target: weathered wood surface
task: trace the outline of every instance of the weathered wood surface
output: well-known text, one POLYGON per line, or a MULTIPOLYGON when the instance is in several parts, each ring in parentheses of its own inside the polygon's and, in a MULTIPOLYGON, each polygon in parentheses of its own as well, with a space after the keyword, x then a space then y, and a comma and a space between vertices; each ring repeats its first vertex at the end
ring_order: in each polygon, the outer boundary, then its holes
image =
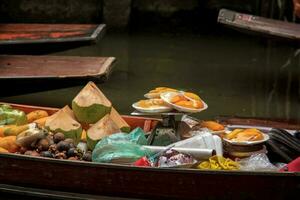
POLYGON ((84 194, 80 193, 75 193, 56 191, 51 190, 41 189, 26 187, 15 186, 15 185, 0 184, 0 191, 1 199, 14 199, 31 200, 50 199, 77 200, 88 200, 86 199, 93 200, 138 200, 138 199, 115 197, 104 196, 84 194))
POLYGON ((293 130, 300 130, 300 126, 299 122, 291 120, 284 120, 274 119, 272 120, 264 118, 255 118, 239 117, 235 117, 221 116, 216 118, 220 123, 228 125, 240 125, 259 126, 266 127, 279 128, 293 130))
MULTIPOLYGON (((54 191, 79 193, 93 195, 102 195, 126 197, 165 199, 263 199, 288 199, 293 197, 299 193, 300 181, 300 173, 255 172, 231 171, 211 171, 187 169, 163 169, 126 166, 113 164, 106 164, 64 160, 58 160, 39 157, 34 157, 12 154, 0 154, 0 180, 1 184, 8 184, 18 186, 42 189, 49 189, 54 191)), ((147 118, 124 116, 124 119, 132 126, 140 126, 145 128, 146 121, 148 121, 148 130, 154 127, 156 120, 147 118)), ((29 112, 35 109, 43 109, 52 113, 58 109, 52 108, 40 107, 12 104, 13 107, 29 112)))
POLYGON ((165 169, 134 167, 110 164, 102 164, 76 161, 60 160, 9 154, 0 154, 0 180, 2 184, 9 184, 18 186, 39 188, 78 193, 82 193, 94 195, 101 195, 142 198, 169 199, 255 199, 258 197, 261 199, 288 199, 297 194, 300 182, 300 175, 296 173, 247 172, 209 171, 174 169, 165 169))
POLYGON ((225 9, 221 9, 219 13, 218 20, 219 23, 229 26, 229 27, 245 31, 252 33, 256 33, 260 34, 264 36, 269 36, 287 39, 300 41, 300 25, 298 24, 277 20, 270 19, 262 17, 251 15, 236 12, 225 9))
POLYGON ((103 35, 105 28, 105 24, 42 24, 0 24, 0 45, 9 44, 16 44, 39 43, 47 43, 68 42, 95 41, 103 35))
POLYGON ((32 79, 55 78, 63 79, 78 78, 92 78, 104 80, 108 80, 107 79, 112 69, 115 58, 113 57, 89 57, 67 56, 34 56, 0 55, 0 79, 32 79))

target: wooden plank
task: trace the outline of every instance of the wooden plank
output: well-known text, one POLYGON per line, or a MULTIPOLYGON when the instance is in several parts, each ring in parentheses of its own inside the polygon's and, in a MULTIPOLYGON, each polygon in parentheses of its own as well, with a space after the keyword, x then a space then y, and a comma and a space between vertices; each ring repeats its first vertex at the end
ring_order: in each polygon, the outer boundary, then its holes
POLYGON ((107 80, 108 77, 112 69, 112 65, 116 59, 113 57, 89 57, 67 56, 32 56, 10 55, 0 55, 0 79, 32 79, 55 78, 63 79, 70 78, 93 78, 98 79, 107 80))
POLYGON ((264 36, 270 36, 275 37, 292 40, 300 41, 300 25, 293 23, 277 20, 270 19, 262 17, 251 15, 236 12, 225 9, 221 9, 219 13, 218 20, 219 23, 223 24, 235 29, 242 30, 252 33, 256 33, 260 34, 264 36))
POLYGON ((46 43, 69 42, 91 41, 95 42, 104 34, 105 26, 104 24, 0 24, 0 45, 15 44, 41 43, 46 43))
POLYGON ((230 116, 232 117, 226 116, 220 116, 216 118, 216 120, 223 124, 228 125, 240 125, 259 126, 276 128, 280 128, 292 130, 300 130, 300 126, 299 122, 291 120, 270 119, 264 118, 256 118, 242 117, 238 117, 230 116))
POLYGON ((88 200, 86 199, 95 200, 139 200, 137 199, 116 197, 102 196, 85 194, 75 193, 56 191, 53 190, 39 189, 27 187, 21 187, 12 185, 0 184, 0 194, 3 199, 34 199, 54 199, 75 200, 88 200), (11 198, 4 198, 6 197, 10 196, 9 197, 11 198))
POLYGON ((2 184, 8 184, 26 187, 64 191, 64 192, 83 193, 93 195, 102 195, 154 199, 199 199, 199 197, 206 199, 223 199, 224 197, 231 199, 254 199, 258 196, 262 199, 289 199, 298 193, 299 181, 300 177, 299 173, 252 172, 240 171, 212 171, 185 169, 168 169, 126 166, 122 165, 63 160, 51 159, 40 157, 33 157, 21 155, 7 154, 0 154, 0 180, 2 184))

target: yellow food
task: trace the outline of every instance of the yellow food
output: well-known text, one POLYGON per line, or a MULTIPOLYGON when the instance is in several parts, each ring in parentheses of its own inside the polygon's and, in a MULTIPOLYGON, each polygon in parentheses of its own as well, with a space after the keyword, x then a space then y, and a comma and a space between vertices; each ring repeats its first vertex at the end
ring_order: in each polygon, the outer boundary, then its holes
POLYGON ((146 100, 141 100, 137 103, 139 107, 146 108, 153 108, 162 106, 166 106, 165 102, 161 99, 150 99, 146 100))
POLYGON ((219 131, 224 130, 224 126, 214 121, 205 121, 201 122, 201 127, 205 127, 211 130, 215 131, 219 131))
POLYGON ((236 129, 234 130, 228 134, 227 133, 226 138, 230 140, 235 138, 237 135, 239 133, 243 131, 243 129, 236 129))
POLYGON ((0 127, 0 137, 10 136, 12 135, 16 136, 17 135, 23 131, 27 130, 27 128, 28 130, 30 125, 28 124, 24 124, 26 125, 19 125, 21 126, 13 125, 7 125, 0 127))
POLYGON ((253 128, 251 129, 236 129, 230 133, 226 135, 226 138, 231 140, 239 142, 250 141, 256 141, 263 140, 264 138, 263 133, 258 130, 253 128))
POLYGON ((217 155, 210 157, 208 161, 205 161, 201 163, 196 167, 199 169, 203 169, 220 170, 238 170, 240 167, 238 163, 228 158, 225 158, 221 156, 215 156, 217 155))
POLYGON ((184 96, 185 96, 194 100, 202 101, 201 100, 201 98, 197 95, 193 93, 189 92, 184 92, 184 96))
POLYGON ((17 152, 19 148, 19 146, 15 143, 16 141, 16 136, 9 136, 1 138, 0 139, 0 147, 6 149, 8 152, 13 153, 17 152))
POLYGON ((203 102, 201 101, 195 100, 197 101, 192 101, 193 103, 193 107, 197 109, 203 108, 204 106, 203 102))
POLYGON ((170 91, 176 92, 177 90, 172 88, 166 87, 158 87, 153 90, 149 91, 149 93, 159 93, 168 92, 172 92, 170 91))
POLYGON ((39 127, 45 127, 46 120, 50 117, 48 116, 46 117, 42 117, 44 118, 37 119, 34 121, 33 122, 38 124, 39 127))
POLYGON ((81 135, 81 141, 87 142, 86 141, 86 132, 83 128, 81 135))
POLYGON ((8 150, 4 149, 5 148, 0 147, 0 153, 9 153, 8 150))
POLYGON ((153 90, 151 90, 146 94, 147 96, 147 98, 160 98, 160 94, 164 93, 165 92, 177 92, 178 90, 172 88, 164 87, 158 87, 153 90))
POLYGON ((29 124, 30 123, 38 119, 43 118, 48 116, 48 113, 46 111, 42 110, 37 110, 33 111, 29 113, 25 116, 27 116, 27 120, 29 124))

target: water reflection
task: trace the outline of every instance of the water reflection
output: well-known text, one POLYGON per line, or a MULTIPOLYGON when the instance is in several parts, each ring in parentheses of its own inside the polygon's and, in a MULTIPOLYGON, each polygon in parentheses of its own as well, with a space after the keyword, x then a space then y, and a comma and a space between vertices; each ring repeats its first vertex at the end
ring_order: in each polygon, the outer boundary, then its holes
MULTIPOLYGON (((271 42, 265 39, 261 39, 240 34, 226 34, 221 33, 213 34, 162 34, 140 32, 127 34, 110 33, 97 45, 79 48, 59 53, 56 55, 103 56, 115 56, 119 60, 108 82, 99 86, 122 113, 128 114, 132 111, 131 104, 141 98, 146 91, 157 86, 168 86, 190 90, 200 94, 203 99, 208 103, 209 107, 207 111, 196 115, 201 118, 211 118, 217 115, 230 115, 292 119, 300 120, 299 104, 300 90, 299 68, 300 64, 299 51, 296 46, 281 42, 271 42)), ((71 101, 81 87, 73 87, 64 89, 10 97, 1 98, 2 101, 62 107, 71 101)))

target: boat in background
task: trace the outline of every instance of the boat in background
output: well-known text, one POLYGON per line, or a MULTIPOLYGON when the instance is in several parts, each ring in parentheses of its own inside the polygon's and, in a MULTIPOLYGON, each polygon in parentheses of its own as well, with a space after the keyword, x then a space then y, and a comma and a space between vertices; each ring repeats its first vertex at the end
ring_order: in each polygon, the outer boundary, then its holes
POLYGON ((225 9, 221 9, 218 18, 218 22, 224 25, 237 30, 249 33, 254 33, 262 36, 269 37, 278 38, 293 41, 300 42, 300 25, 295 23, 271 19, 258 16, 241 13, 225 9))
POLYGON ((0 45, 24 44, 49 43, 54 43, 77 42, 95 42, 103 36, 105 28, 105 24, 0 24, 0 45))
POLYGON ((32 24, 28 23, 6 24, 0 23, 0 48, 0 54, 8 54, 31 55, 42 55, 57 52, 59 52, 71 49, 89 45, 96 43, 104 36, 106 28, 106 24, 32 24))
POLYGON ((102 83, 108 80, 116 60, 114 57, 91 57, 69 56, 41 56, 7 55, 0 55, 0 83, 11 86, 8 88, 3 88, 3 92, 2 95, 11 95, 55 89, 80 85, 88 81, 93 81, 97 83, 102 83))

